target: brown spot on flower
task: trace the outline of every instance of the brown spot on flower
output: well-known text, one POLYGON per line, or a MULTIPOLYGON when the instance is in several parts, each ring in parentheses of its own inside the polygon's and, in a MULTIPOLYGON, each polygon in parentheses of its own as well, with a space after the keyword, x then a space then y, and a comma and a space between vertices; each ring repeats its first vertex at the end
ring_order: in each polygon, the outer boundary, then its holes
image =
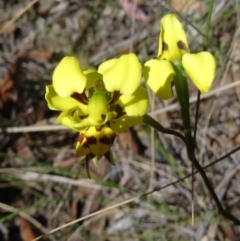
POLYGON ((101 116, 102 120, 105 120, 106 116, 107 115, 103 114, 101 116))
POLYGON ((87 141, 89 145, 97 144, 97 139, 93 136, 89 137, 87 137, 87 141))
POLYGON ((100 142, 107 145, 112 145, 116 136, 116 134, 114 134, 108 137, 106 136, 101 137, 99 141, 100 142))
POLYGON ((88 99, 85 93, 86 92, 80 93, 82 94, 75 92, 71 94, 71 97, 83 104, 87 104, 88 103, 88 99))
POLYGON ((115 113, 116 111, 117 113, 116 119, 117 118, 118 118, 126 114, 127 113, 123 111, 123 107, 119 106, 121 105, 116 105, 115 113))
POLYGON ((167 51, 168 49, 168 44, 164 42, 162 44, 162 49, 163 51, 167 51))
POLYGON ((114 90, 113 95, 110 101, 109 100, 109 105, 114 104, 116 101, 117 103, 117 101, 121 95, 120 91, 115 91, 114 90))
POLYGON ((106 145, 111 145, 112 144, 111 140, 112 139, 106 136, 102 136, 104 137, 100 138, 99 142, 106 145))
POLYGON ((177 43, 178 48, 182 50, 189 51, 188 47, 186 45, 183 41, 179 40, 177 43))
POLYGON ((89 148, 89 145, 87 141, 85 141, 85 143, 81 146, 84 148, 89 148))

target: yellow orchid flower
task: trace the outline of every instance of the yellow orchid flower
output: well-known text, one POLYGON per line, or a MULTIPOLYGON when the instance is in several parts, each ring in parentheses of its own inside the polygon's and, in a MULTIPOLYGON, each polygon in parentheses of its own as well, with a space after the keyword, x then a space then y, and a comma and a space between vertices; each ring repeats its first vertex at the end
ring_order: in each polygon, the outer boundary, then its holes
POLYGON ((196 86, 202 93, 206 93, 210 90, 211 84, 214 78, 216 65, 215 60, 211 53, 207 52, 202 52, 195 54, 191 54, 189 49, 185 31, 183 29, 181 24, 174 14, 168 14, 162 18, 160 22, 160 32, 159 43, 158 58, 150 60, 145 63, 143 73, 147 83, 157 96, 163 99, 167 99, 173 96, 171 85, 173 78, 176 74, 174 68, 175 65, 182 65, 185 71, 196 86))
POLYGON ((110 149, 117 134, 126 130, 130 127, 142 123, 142 116, 146 113, 148 104, 148 95, 146 90, 140 86, 141 74, 141 66, 136 56, 132 53, 123 55, 119 58, 106 61, 100 65, 97 71, 91 69, 83 71, 80 62, 74 57, 64 57, 53 72, 53 84, 46 87, 46 92, 45 96, 49 108, 53 110, 61 111, 56 122, 62 124, 80 133, 76 148, 76 156, 86 156, 91 159, 95 157, 98 159, 105 155, 112 164, 110 149))

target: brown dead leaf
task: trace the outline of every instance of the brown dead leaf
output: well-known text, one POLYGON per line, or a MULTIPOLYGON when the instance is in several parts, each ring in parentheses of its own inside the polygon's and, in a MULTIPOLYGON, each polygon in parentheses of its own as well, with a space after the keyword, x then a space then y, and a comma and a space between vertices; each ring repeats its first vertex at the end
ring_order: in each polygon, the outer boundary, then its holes
POLYGON ((17 221, 19 225, 20 229, 20 233, 21 237, 23 240, 24 241, 30 241, 34 239, 35 237, 36 239, 36 237, 32 229, 32 227, 30 223, 28 221, 21 217, 17 217, 17 221))
POLYGON ((52 52, 45 50, 32 50, 28 52, 27 57, 31 59, 42 60, 47 60, 51 58, 52 56, 52 52))

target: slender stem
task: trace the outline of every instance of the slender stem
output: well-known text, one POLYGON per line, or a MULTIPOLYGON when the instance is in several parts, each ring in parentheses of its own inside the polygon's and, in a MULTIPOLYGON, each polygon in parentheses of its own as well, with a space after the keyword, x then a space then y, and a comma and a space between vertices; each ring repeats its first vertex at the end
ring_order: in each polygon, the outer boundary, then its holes
POLYGON ((194 140, 192 136, 191 129, 190 121, 189 104, 189 98, 187 80, 185 73, 180 63, 176 61, 173 64, 176 74, 174 81, 177 93, 181 108, 181 112, 183 123, 185 138, 185 142, 187 150, 188 157, 191 162, 192 162, 194 167, 198 170, 204 181, 204 182, 208 189, 211 195, 215 202, 219 212, 221 214, 225 217, 231 220, 236 224, 240 225, 240 221, 234 217, 234 216, 224 210, 212 186, 204 170, 196 158, 194 153, 195 149, 194 140))
POLYGON ((180 133, 176 131, 169 129, 165 128, 159 123, 150 116, 146 114, 143 117, 143 123, 144 123, 152 127, 156 130, 162 133, 167 134, 174 135, 178 137, 185 143, 185 139, 183 135, 180 133))

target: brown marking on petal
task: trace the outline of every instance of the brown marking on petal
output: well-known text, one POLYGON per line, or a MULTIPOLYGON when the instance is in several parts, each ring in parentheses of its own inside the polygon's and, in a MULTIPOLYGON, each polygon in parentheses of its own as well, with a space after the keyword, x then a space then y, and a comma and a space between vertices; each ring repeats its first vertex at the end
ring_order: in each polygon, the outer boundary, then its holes
POLYGON ((93 136, 89 137, 87 137, 87 141, 89 145, 97 144, 97 139, 93 136))
POLYGON ((102 120, 105 120, 106 116, 107 115, 103 114, 101 116, 102 120))
POLYGON ((105 136, 103 136, 103 137, 99 139, 99 142, 106 145, 112 145, 116 136, 116 134, 113 135, 109 137, 105 136))
POLYGON ((87 104, 88 103, 88 99, 85 93, 86 92, 80 93, 82 94, 75 92, 71 94, 71 97, 83 104, 87 104))
POLYGON ((164 42, 162 44, 162 49, 163 51, 167 51, 168 49, 168 44, 164 42))
POLYGON ((116 111, 117 113, 116 119, 117 118, 118 118, 126 114, 127 113, 123 111, 123 107, 119 106, 121 105, 116 105, 115 113, 116 111))
POLYGON ((109 105, 114 104, 116 101, 117 103, 117 101, 121 95, 120 91, 115 91, 114 90, 113 95, 110 101, 109 100, 109 105))
POLYGON ((90 115, 87 114, 85 115, 80 116, 78 117, 82 120, 88 117, 90 115))
POLYGON ((89 148, 89 145, 87 141, 81 146, 84 148, 89 148))
POLYGON ((99 139, 99 142, 106 145, 111 145, 112 144, 111 140, 112 139, 106 136, 103 136, 103 137, 99 139))
POLYGON ((177 43, 178 48, 182 50, 188 51, 188 47, 186 45, 183 41, 179 40, 177 43))

